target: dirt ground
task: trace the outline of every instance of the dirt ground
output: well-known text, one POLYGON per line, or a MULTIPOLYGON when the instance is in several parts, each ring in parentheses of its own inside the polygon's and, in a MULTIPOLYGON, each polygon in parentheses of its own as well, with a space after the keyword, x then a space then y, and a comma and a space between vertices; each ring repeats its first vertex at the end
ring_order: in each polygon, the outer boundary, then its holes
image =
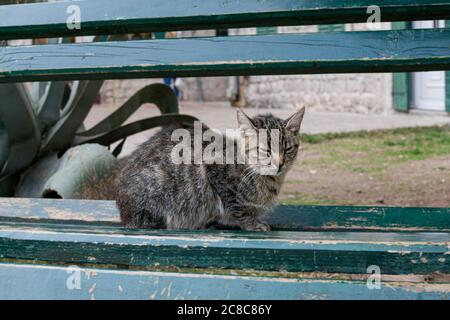
MULTIPOLYGON (((450 155, 442 157, 417 161, 413 161, 391 167, 383 176, 375 177, 369 174, 351 172, 334 166, 327 168, 315 168, 315 166, 296 166, 290 173, 283 188, 280 202, 287 204, 351 205, 376 205, 399 206, 444 207, 450 207, 450 155)), ((305 150, 299 158, 306 158, 311 156, 311 150, 305 150)))
POLYGON ((317 143, 304 143, 295 166, 289 174, 282 191, 281 202, 287 204, 351 205, 419 206, 424 207, 450 207, 450 135, 448 129, 438 128, 428 129, 409 129, 358 135, 354 136, 333 138, 317 143))

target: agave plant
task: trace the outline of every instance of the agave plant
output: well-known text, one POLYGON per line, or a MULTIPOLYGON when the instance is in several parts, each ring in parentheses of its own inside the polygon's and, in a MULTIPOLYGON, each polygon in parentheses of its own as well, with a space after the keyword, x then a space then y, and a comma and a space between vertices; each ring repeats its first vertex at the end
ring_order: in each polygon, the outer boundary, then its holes
POLYGON ((0 196, 50 197, 77 198, 80 190, 84 185, 111 173, 114 168, 127 136, 155 127, 174 122, 193 122, 195 118, 185 115, 179 115, 177 98, 171 88, 162 84, 153 84, 145 87, 132 96, 129 100, 109 116, 88 130, 84 129, 83 123, 95 101, 103 83, 101 80, 87 81, 33 83, 30 89, 25 83, 14 83, 0 84, 0 159, 0 196), (158 107, 162 115, 123 125, 125 121, 144 103, 153 103, 158 107), (110 145, 120 141, 112 151, 110 145))

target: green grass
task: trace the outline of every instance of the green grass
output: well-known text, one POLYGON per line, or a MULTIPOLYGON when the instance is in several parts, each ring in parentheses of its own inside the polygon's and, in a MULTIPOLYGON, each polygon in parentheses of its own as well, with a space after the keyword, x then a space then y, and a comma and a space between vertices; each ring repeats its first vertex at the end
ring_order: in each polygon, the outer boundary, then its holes
POLYGON ((314 144, 335 140, 349 138, 374 138, 383 137, 386 135, 424 134, 429 135, 429 134, 434 135, 444 133, 450 134, 450 126, 434 126, 430 127, 422 127, 402 128, 390 130, 364 131, 345 132, 339 133, 310 134, 301 134, 300 140, 305 143, 314 144))
POLYGON ((398 129, 386 131, 358 132, 334 134, 304 135, 300 138, 304 148, 313 148, 320 156, 316 159, 299 161, 299 165, 321 167, 337 166, 350 171, 372 174, 381 174, 393 166, 409 161, 421 160, 450 154, 450 129, 446 127, 439 127, 435 126, 424 128, 412 128, 398 129))
MULTIPOLYGON (((298 192, 297 192, 290 194, 290 198, 284 199, 283 200, 279 202, 284 205, 335 205, 336 203, 336 199, 329 198, 325 197, 317 198, 319 197, 314 197, 311 195, 306 194, 298 192)), ((340 205, 346 205, 346 204, 350 205, 352 203, 346 203, 342 201, 339 201, 340 205)))

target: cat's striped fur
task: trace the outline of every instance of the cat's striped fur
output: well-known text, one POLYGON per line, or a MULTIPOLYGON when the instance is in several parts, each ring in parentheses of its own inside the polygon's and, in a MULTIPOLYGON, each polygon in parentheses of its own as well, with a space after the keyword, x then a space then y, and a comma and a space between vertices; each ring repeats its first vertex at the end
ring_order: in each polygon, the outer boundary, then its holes
POLYGON ((171 158, 172 148, 178 143, 171 141, 172 131, 180 127, 174 126, 165 127, 137 149, 129 158, 119 174, 117 182, 117 201, 123 223, 128 227, 183 229, 203 229, 213 225, 236 226, 244 230, 259 231, 267 231, 271 229, 263 220, 264 215, 276 204, 278 195, 286 174, 296 159, 299 144, 298 135, 305 110, 303 108, 288 119, 282 120, 269 114, 250 118, 238 110, 238 123, 243 136, 250 130, 259 129, 280 129, 280 153, 276 161, 280 168, 278 174, 271 176, 259 175, 256 165, 240 164, 174 164, 171 158))

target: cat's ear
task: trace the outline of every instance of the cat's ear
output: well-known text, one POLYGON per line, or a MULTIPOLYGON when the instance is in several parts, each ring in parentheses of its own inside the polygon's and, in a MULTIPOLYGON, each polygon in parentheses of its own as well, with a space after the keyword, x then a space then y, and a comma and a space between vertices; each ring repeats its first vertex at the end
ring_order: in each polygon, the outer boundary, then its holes
POLYGON ((286 120, 286 128, 291 131, 294 135, 298 135, 300 130, 301 125, 304 117, 305 111, 305 106, 291 116, 286 120))
POLYGON ((240 130, 245 134, 254 133, 256 129, 255 128, 250 118, 240 109, 238 109, 237 112, 237 119, 239 127, 240 130))

